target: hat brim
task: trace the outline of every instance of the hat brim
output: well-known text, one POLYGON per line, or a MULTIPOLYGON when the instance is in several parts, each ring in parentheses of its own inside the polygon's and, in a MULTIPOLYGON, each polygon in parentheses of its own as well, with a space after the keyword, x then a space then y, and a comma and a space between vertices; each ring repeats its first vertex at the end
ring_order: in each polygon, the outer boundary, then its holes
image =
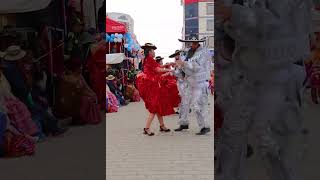
POLYGON ((170 55, 169 58, 173 58, 181 53, 181 51, 177 52, 173 54, 170 55))
POLYGON ((177 39, 181 42, 205 42, 205 40, 189 40, 177 39))
POLYGON ((17 55, 13 56, 6 54, 3 59, 7 61, 16 61, 21 59, 25 57, 26 55, 26 51, 23 51, 23 50, 17 55))
POLYGON ((116 77, 112 77, 110 78, 111 77, 106 77, 106 80, 114 80, 115 78, 116 77))
POLYGON ((141 46, 142 49, 145 49, 150 48, 154 50, 158 49, 157 48, 156 46, 141 46))

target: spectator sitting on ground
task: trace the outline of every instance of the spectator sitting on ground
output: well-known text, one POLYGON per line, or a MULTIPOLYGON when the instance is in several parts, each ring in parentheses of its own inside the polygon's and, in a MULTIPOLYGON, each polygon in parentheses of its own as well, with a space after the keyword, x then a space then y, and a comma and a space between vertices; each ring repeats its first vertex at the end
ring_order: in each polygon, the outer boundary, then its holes
MULTIPOLYGON (((6 50, 6 54, 4 58, 4 63, 5 67, 4 70, 4 74, 9 82, 12 89, 13 94, 25 104, 28 108, 32 115, 32 119, 37 123, 38 127, 41 131, 41 136, 46 135, 50 135, 56 136, 64 133, 68 129, 60 128, 58 125, 58 121, 53 115, 48 112, 48 107, 44 107, 37 103, 33 98, 31 93, 31 89, 28 85, 25 79, 25 75, 23 73, 21 66, 21 62, 26 58, 28 58, 27 53, 18 46, 11 46, 6 50)), ((31 78, 33 77, 28 77, 31 78)))
POLYGON ((128 85, 126 87, 126 95, 131 102, 139 102, 140 100, 139 92, 138 91, 135 87, 134 85, 134 81, 130 80, 129 82, 128 80, 128 85))
POLYGON ((99 106, 97 103, 97 96, 93 91, 88 85, 84 79, 82 75, 82 68, 80 60, 76 57, 72 57, 69 62, 67 66, 68 70, 65 74, 62 81, 59 86, 57 93, 57 102, 55 108, 56 113, 60 114, 64 114, 72 117, 72 121, 74 125, 92 124, 100 123, 101 119, 99 112, 99 106))
POLYGON ((128 103, 126 102, 124 97, 121 91, 121 90, 118 89, 116 83, 116 78, 112 75, 110 75, 106 78, 107 82, 108 87, 109 85, 110 90, 117 98, 120 103, 120 105, 127 105, 128 103))
POLYGON ((107 105, 106 110, 107 108, 107 113, 119 112, 118 111, 119 105, 119 101, 118 101, 116 96, 111 92, 109 87, 107 83, 106 86, 106 100, 107 104, 105 105, 107 105))

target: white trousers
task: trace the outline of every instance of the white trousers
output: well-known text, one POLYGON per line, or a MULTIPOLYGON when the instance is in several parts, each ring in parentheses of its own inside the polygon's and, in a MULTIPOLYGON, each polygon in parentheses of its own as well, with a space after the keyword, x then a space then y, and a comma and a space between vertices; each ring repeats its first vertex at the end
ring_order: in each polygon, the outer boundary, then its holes
POLYGON ((182 99, 180 108, 179 125, 188 125, 189 123, 188 114, 189 116, 189 110, 192 109, 192 110, 196 115, 198 125, 200 129, 205 128, 210 128, 209 119, 209 109, 208 105, 209 101, 209 83, 207 82, 201 82, 199 83, 190 85, 189 83, 185 83, 184 85, 185 89, 182 90, 181 97, 182 99))
POLYGON ((190 97, 189 93, 190 93, 188 85, 185 81, 179 82, 178 80, 178 88, 181 99, 181 102, 179 106, 179 119, 178 124, 181 125, 189 125, 188 117, 189 111, 190 105, 189 107, 190 97))

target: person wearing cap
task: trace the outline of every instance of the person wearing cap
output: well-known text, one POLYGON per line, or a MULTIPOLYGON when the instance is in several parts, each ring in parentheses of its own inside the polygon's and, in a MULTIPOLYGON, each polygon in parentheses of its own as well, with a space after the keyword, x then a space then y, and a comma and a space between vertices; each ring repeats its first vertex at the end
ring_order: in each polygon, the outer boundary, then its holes
MULTIPOLYGON (((206 48, 203 47, 198 43, 206 41, 204 40, 199 40, 193 36, 189 39, 185 40, 179 39, 180 42, 191 43, 191 47, 188 51, 185 61, 180 60, 176 60, 176 66, 182 70, 184 74, 188 88, 187 92, 190 99, 187 106, 188 106, 195 112, 198 124, 200 131, 197 135, 204 135, 211 131, 210 129, 209 116, 208 112, 209 112, 208 106, 209 102, 209 83, 211 67, 211 59, 208 52, 206 48)), ((188 125, 182 125, 176 130, 189 129, 188 125)), ((184 122, 188 122, 187 117, 185 117, 184 122)))
POLYGON ((294 1, 280 0, 276 1, 256 0, 241 4, 226 5, 221 1, 215 1, 215 16, 223 21, 225 32, 235 40, 235 49, 232 59, 232 70, 229 75, 235 83, 230 87, 232 100, 225 115, 224 123, 221 130, 220 153, 219 160, 221 172, 217 176, 219 180, 245 179, 242 166, 244 166, 246 146, 249 134, 253 133, 257 147, 268 170, 269 178, 273 180, 288 180, 299 179, 299 153, 301 147, 296 140, 302 136, 301 131, 303 124, 301 111, 302 105, 302 90, 305 73, 302 60, 309 56, 310 52, 309 44, 311 29, 311 16, 312 2, 308 0, 304 1, 294 1))
POLYGON ((178 106, 180 102, 180 98, 178 92, 175 80, 170 77, 165 77, 174 70, 165 67, 167 66, 162 66, 154 60, 155 54, 156 46, 150 43, 146 43, 142 48, 144 49, 145 57, 143 65, 143 72, 138 74, 136 79, 136 83, 140 96, 144 100, 146 109, 150 112, 144 130, 144 134, 149 136, 153 136, 154 134, 150 129, 151 123, 156 115, 160 123, 160 132, 170 132, 170 130, 165 126, 163 116, 171 115, 175 113, 174 108, 178 106))

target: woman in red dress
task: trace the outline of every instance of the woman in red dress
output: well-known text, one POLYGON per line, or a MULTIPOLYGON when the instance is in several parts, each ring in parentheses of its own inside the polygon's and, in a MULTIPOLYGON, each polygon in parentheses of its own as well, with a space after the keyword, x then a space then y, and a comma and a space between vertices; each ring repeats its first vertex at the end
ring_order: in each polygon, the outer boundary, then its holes
POLYGON ((180 102, 180 99, 175 79, 168 75, 174 70, 164 67, 168 66, 162 66, 154 60, 155 54, 156 46, 150 43, 146 43, 142 48, 144 49, 145 57, 143 67, 143 72, 138 75, 136 81, 137 87, 141 97, 144 100, 146 109, 150 112, 144 130, 144 134, 151 136, 155 134, 150 131, 150 127, 153 120, 156 115, 160 123, 160 132, 170 132, 170 129, 166 128, 163 120, 163 116, 175 114, 174 108, 178 106, 180 102))

